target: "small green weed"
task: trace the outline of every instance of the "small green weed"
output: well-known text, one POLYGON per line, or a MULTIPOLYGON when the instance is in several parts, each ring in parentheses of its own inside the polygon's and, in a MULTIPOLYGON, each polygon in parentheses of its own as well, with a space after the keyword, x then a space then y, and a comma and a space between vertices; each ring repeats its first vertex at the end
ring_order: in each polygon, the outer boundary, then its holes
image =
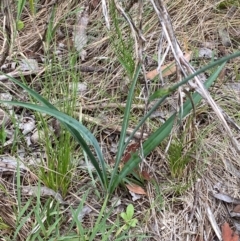
POLYGON ((229 8, 233 6, 234 6, 238 7, 239 5, 239 1, 237 0, 224 0, 222 1, 221 1, 216 4, 216 8, 217 10, 221 10, 229 8))
MULTIPOLYGON (((23 29, 24 27, 24 22, 20 20, 21 18, 22 13, 24 8, 26 4, 26 0, 18 0, 17 3, 17 9, 16 26, 16 30, 18 31, 23 29)), ((31 14, 34 15, 36 11, 36 2, 34 0, 30 0, 28 1, 31 14)))
POLYGON ((126 209, 126 212, 122 212, 120 215, 124 221, 124 225, 118 229, 118 230, 115 235, 116 238, 123 230, 128 230, 129 228, 136 227, 136 225, 138 221, 136 218, 133 218, 134 212, 134 206, 131 204, 129 204, 126 209))
POLYGON ((124 221, 125 223, 123 229, 126 229, 130 227, 135 227, 138 221, 136 218, 133 218, 134 212, 134 206, 131 204, 129 204, 126 209, 126 212, 122 212, 120 215, 124 221))

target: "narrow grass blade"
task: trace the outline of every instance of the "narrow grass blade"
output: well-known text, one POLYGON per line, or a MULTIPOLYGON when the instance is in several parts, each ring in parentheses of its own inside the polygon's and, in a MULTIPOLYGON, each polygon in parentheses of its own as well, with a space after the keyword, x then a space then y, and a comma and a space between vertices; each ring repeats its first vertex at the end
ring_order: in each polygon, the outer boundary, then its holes
POLYGON ((53 38, 54 33, 53 28, 54 30, 54 20, 56 12, 57 7, 57 3, 55 2, 52 8, 51 14, 50 17, 48 24, 47 31, 45 38, 47 39, 45 39, 47 46, 47 52, 48 50, 48 49, 53 38))
MULTIPOLYGON (((143 147, 143 154, 145 158, 152 151, 170 134, 174 124, 175 118, 177 118, 177 113, 174 113, 167 121, 144 142, 143 147)), ((110 188, 110 192, 111 194, 114 190, 125 177, 141 162, 141 159, 137 153, 134 153, 131 157, 129 161, 125 164, 122 170, 119 174, 119 175, 115 177, 114 181, 111 185, 110 188)), ((223 68, 225 64, 224 62, 209 78, 204 84, 206 88, 209 88, 211 85, 216 79, 223 68)), ((183 106, 183 114, 182 112, 183 119, 188 114, 189 114, 192 108, 192 105, 190 100, 188 99, 183 106)), ((200 94, 196 93, 195 92, 192 96, 193 103, 196 105, 202 98, 200 94)))
MULTIPOLYGON (((14 233, 13 240, 17 240, 17 236, 19 232, 22 228, 24 225, 25 224, 29 221, 30 217, 32 214, 34 210, 32 209, 27 215, 26 217, 22 217, 21 220, 21 222, 19 222, 14 233)), ((32 199, 29 199, 27 203, 26 203, 24 207, 28 208, 30 206, 32 199)))
POLYGON ((47 231, 45 227, 44 223, 46 219, 46 217, 43 218, 39 215, 41 215, 41 211, 40 213, 39 210, 35 210, 34 208, 35 217, 37 222, 35 223, 37 223, 35 229, 35 230, 37 234, 39 230, 39 228, 44 235, 48 232, 47 231))
MULTIPOLYGON (((54 231, 55 229, 56 232, 59 231, 59 223, 61 222, 62 218, 61 216, 60 218, 59 218, 49 227, 48 228, 47 233, 49 237, 54 231)), ((57 236, 59 235, 54 234, 57 236)))
POLYGON ((86 228, 85 230, 82 226, 82 224, 79 219, 79 215, 81 212, 88 196, 89 192, 89 190, 85 190, 87 191, 82 195, 80 203, 78 206, 78 208, 74 210, 73 207, 70 206, 70 209, 72 218, 72 222, 68 227, 68 232, 72 231, 74 228, 74 226, 76 226, 78 230, 79 236, 80 236, 84 237, 86 233, 86 228))
POLYGON ((22 12, 26 2, 26 0, 18 0, 17 3, 17 21, 20 19, 22 12))
POLYGON ((126 135, 126 133, 128 126, 130 115, 131 106, 134 94, 135 87, 141 68, 139 63, 136 67, 135 73, 134 73, 131 87, 129 92, 128 95, 127 101, 124 113, 124 118, 123 120, 121 133, 119 142, 118 149, 116 157, 115 164, 113 171, 111 174, 111 178, 110 180, 109 187, 111 190, 111 186, 113 182, 116 177, 118 171, 118 167, 122 157, 124 150, 124 146, 126 135))
POLYGON ((135 68, 135 61, 132 52, 133 54, 133 43, 131 38, 127 39, 123 37, 123 34, 120 25, 119 21, 119 17, 116 5, 115 6, 115 1, 112 0, 109 5, 110 5, 110 13, 112 17, 114 29, 113 33, 111 36, 111 44, 112 44, 118 58, 118 60, 124 68, 127 73, 127 75, 131 78, 135 68), (115 40, 117 39, 118 41, 115 40))
POLYGON ((22 208, 21 195, 21 182, 20 167, 20 163, 18 159, 17 166, 17 200, 18 208, 16 216, 16 230, 14 233, 14 240, 17 240, 17 236, 19 232, 31 215, 31 214, 33 211, 33 210, 29 212, 27 216, 26 217, 22 217, 29 208, 31 204, 32 200, 32 198, 29 198, 29 199, 23 207, 22 208))
POLYGON ((31 13, 33 16, 35 13, 35 4, 36 4, 34 0, 29 0, 29 5, 31 13))

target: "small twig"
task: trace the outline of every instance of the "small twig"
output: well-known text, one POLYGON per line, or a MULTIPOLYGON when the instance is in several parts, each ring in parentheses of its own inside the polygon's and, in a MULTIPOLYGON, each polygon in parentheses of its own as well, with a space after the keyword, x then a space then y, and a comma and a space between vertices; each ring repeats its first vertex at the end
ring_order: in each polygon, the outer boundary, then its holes
MULTIPOLYGON (((38 68, 37 70, 23 71, 21 71, 17 69, 12 72, 8 73, 5 75, 0 75, 0 81, 7 80, 9 79, 8 76, 13 78, 17 78, 23 76, 28 76, 38 74, 43 74, 41 73, 45 72, 46 68, 38 68)), ((76 66, 71 68, 79 69, 82 73, 83 72, 95 73, 93 72, 102 73, 107 73, 111 72, 113 75, 115 72, 114 70, 112 71, 108 69, 104 68, 93 67, 89 66, 76 66)), ((66 65, 67 66, 62 66, 65 67, 63 68, 70 69, 70 67, 66 65)))
MULTIPOLYGON (((189 81, 189 85, 197 91, 208 103, 212 108, 225 129, 233 145, 238 153, 240 153, 240 148, 238 142, 235 138, 230 128, 227 123, 223 113, 221 109, 216 103, 213 99, 212 97, 202 83, 198 76, 195 76, 194 81, 189 81)), ((193 74, 195 71, 193 67, 183 58, 181 58, 181 61, 189 72, 191 74, 193 74)))
POLYGON ((2 75, 0 75, 0 81, 7 80, 9 79, 9 77, 13 78, 17 78, 23 76, 29 76, 31 75, 43 73, 45 70, 45 68, 39 68, 38 70, 22 71, 17 70, 17 69, 14 71, 13 72, 2 75))
POLYGON ((110 30, 110 23, 108 14, 107 5, 105 0, 102 0, 102 6, 103 16, 104 14, 107 29, 110 30))
MULTIPOLYGON (((112 108, 124 108, 126 107, 126 103, 103 103, 99 104, 85 105, 83 105, 80 107, 77 106, 77 108, 81 108, 83 110, 93 110, 97 109, 112 108)), ((132 104, 131 108, 133 109, 137 109, 144 110, 145 108, 145 104, 132 104)))
POLYGON ((132 19, 124 10, 116 0, 115 1, 115 5, 119 12, 122 13, 123 17, 125 18, 129 25, 131 29, 132 34, 135 41, 135 50, 136 58, 137 60, 141 60, 141 54, 140 56, 139 51, 142 47, 142 43, 146 41, 144 37, 138 28, 137 28, 132 19))
MULTIPOLYGON (((180 61, 180 56, 181 58, 183 54, 180 48, 174 33, 172 25, 169 14, 168 14, 167 10, 164 5, 163 1, 159 0, 151 0, 153 6, 159 18, 160 22, 162 26, 164 35, 168 42, 168 43, 171 47, 171 49, 173 53, 176 64, 176 73, 177 79, 180 83, 182 77, 181 73, 187 76, 185 73, 180 61)), ((178 89, 179 95, 179 103, 181 103, 177 106, 180 107, 180 115, 182 115, 183 111, 183 98, 182 89, 181 85, 178 89)))
POLYGON ((109 68, 102 68, 91 66, 79 66, 79 65, 71 67, 67 65, 65 65, 64 68, 69 69, 75 68, 75 70, 81 70, 79 71, 84 72, 95 73, 93 72, 102 73, 109 73, 113 74, 117 73, 117 70, 112 70, 109 68))
POLYGON ((230 125, 237 131, 240 132, 240 128, 237 124, 237 123, 234 122, 228 114, 221 109, 223 115, 226 120, 229 124, 230 125))
POLYGON ((195 212, 196 210, 197 204, 199 197, 199 185, 201 180, 199 179, 198 179, 195 185, 194 194, 194 201, 193 205, 189 218, 188 223, 191 223, 195 212))
POLYGON ((206 203, 206 208, 208 216, 208 218, 212 227, 215 232, 216 235, 220 241, 222 241, 221 232, 218 226, 215 218, 209 206, 206 203))

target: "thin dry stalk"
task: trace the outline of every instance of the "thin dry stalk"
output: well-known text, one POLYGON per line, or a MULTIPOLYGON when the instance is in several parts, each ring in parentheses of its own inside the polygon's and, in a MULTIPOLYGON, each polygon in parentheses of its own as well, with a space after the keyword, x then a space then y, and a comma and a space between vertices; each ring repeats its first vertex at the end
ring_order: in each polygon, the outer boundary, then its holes
POLYGON ((4 63, 8 55, 9 54, 11 37, 12 33, 11 28, 11 16, 9 6, 9 4, 7 0, 3 0, 5 1, 2 1, 1 6, 3 13, 4 18, 3 19, 3 33, 4 39, 2 47, 0 54, 0 65, 1 67, 4 63))

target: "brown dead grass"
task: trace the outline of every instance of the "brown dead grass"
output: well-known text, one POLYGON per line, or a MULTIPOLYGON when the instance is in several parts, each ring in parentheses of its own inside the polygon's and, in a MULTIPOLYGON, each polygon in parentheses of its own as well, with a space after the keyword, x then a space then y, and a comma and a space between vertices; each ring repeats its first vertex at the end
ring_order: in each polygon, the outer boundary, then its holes
MULTIPOLYGON (((231 168, 232 164, 238 172, 240 168, 239 157, 224 133, 214 114, 203 102, 196 111, 196 118, 195 135, 199 143, 191 161, 185 169, 183 176, 179 179, 173 179, 170 174, 167 156, 164 152, 166 145, 161 146, 156 150, 141 164, 141 168, 147 170, 154 178, 155 184, 150 182, 146 185, 148 196, 134 202, 137 217, 140 221, 137 231, 150 235, 152 240, 194 240, 198 241, 209 240, 215 240, 215 234, 209 220, 206 210, 207 204, 212 211, 219 227, 225 221, 230 219, 224 204, 213 197, 211 193, 216 189, 239 199, 239 181, 231 168), (192 214, 192 220, 188 221, 192 214)), ((112 124, 121 124, 123 113, 119 108, 97 107, 101 103, 124 103, 127 97, 128 83, 123 69, 119 64, 110 41, 109 34, 106 29, 100 4, 95 8, 91 5, 89 19, 88 31, 89 41, 85 49, 87 53, 86 60, 78 64, 82 66, 108 69, 108 72, 98 73, 81 72, 81 79, 90 86, 88 93, 77 101, 85 106, 96 104, 96 109, 85 111, 85 114, 100 118, 107 128, 102 127, 97 131, 99 139, 106 148, 106 154, 110 159, 112 155, 109 150, 113 143, 117 142, 118 134, 113 130, 105 131, 112 124)), ((240 8, 235 9, 234 14, 230 15, 231 6, 221 11, 217 9, 217 3, 211 0, 203 1, 187 1, 180 0, 176 1, 165 1, 171 17, 176 35, 183 49, 196 51, 199 47, 210 43, 218 57, 235 51, 240 45, 238 37, 240 22, 240 8), (233 47, 223 47, 217 30, 224 27, 228 30, 232 39, 233 47)), ((51 7, 42 7, 34 19, 25 8, 23 15, 25 28, 18 33, 10 49, 8 62, 12 62, 20 53, 26 56, 43 56, 43 49, 40 36, 44 33, 51 9, 51 7)), ((239 92, 228 90, 225 83, 237 82, 236 74, 239 79, 240 60, 236 59, 227 64, 225 76, 217 82, 211 92, 220 105, 236 122, 240 124, 239 107, 239 92)), ((146 70, 151 70, 157 67, 157 62, 153 59, 157 54, 159 38, 161 31, 158 19, 149 1, 145 1, 143 19, 143 32, 146 42, 144 51, 147 57, 146 70)), ((56 25, 61 20, 59 27, 64 35, 57 34, 50 48, 50 52, 53 53, 53 48, 60 43, 69 43, 69 47, 65 47, 66 58, 69 50, 73 48, 71 40, 75 15, 63 18, 64 14, 78 7, 82 7, 89 2, 64 1, 57 8, 56 25)), ((89 182, 88 177, 79 180, 76 173, 70 193, 76 193, 78 188, 89 182)), ((142 110, 134 109, 134 117, 131 121, 132 128, 143 114, 142 110)), ((165 113, 173 110, 177 106, 169 100, 161 111, 165 113)), ((122 19, 122 29, 125 39, 129 38, 130 32, 126 22, 122 19)), ((130 14, 135 20, 138 13, 138 6, 134 5, 130 10, 130 14)), ((148 132, 158 127, 159 122, 150 121, 148 132)), ((98 200, 92 195, 88 202, 93 206, 97 207, 98 200)), ((130 196, 125 193, 121 193, 126 203, 132 202, 130 196)), ((152 90, 160 87, 160 83, 152 83, 152 90)), ((141 99, 135 98, 135 104, 145 104, 141 99)), ((184 130, 189 132, 188 139, 192 139, 191 132, 193 127, 184 130)), ((72 194, 65 198, 74 202, 75 198, 72 194)), ((86 221, 86 226, 91 226, 94 218, 86 221)), ((1 33, 0 45, 1 47, 4 39, 1 33)), ((197 61, 196 65, 201 66, 204 61, 197 61)), ((167 56, 166 60, 171 61, 173 56, 167 56)), ((166 78, 166 83, 175 79, 166 78)), ((142 89, 139 83, 137 93, 142 89)), ((180 135, 177 129, 174 135, 180 135)), ((8 200, 1 197, 3 202, 8 200)), ((23 232, 24 237, 26 237, 25 229, 23 232)), ((239 137, 239 132, 234 134, 239 137)), ((7 217, 1 213, 1 217, 7 217)))

